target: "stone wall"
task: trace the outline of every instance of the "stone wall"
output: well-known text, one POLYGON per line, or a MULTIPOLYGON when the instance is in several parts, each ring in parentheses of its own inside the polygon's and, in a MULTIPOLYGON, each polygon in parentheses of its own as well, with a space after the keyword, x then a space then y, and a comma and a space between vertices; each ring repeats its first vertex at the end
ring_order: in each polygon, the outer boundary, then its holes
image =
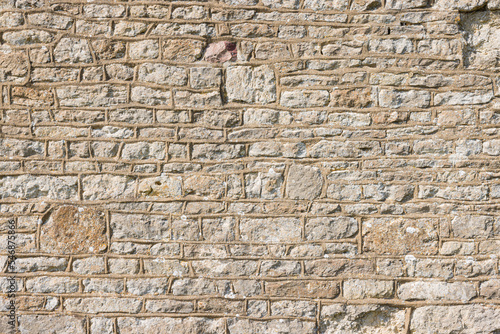
POLYGON ((0 333, 7 333, 8 276, 16 275, 17 327, 22 334, 102 334, 391 333, 500 333, 500 284, 498 262, 500 246, 500 0, 232 0, 182 1, 0 0, 0 168, 1 278, 0 333), (15 269, 7 268, 8 221, 13 219, 17 227, 15 269))

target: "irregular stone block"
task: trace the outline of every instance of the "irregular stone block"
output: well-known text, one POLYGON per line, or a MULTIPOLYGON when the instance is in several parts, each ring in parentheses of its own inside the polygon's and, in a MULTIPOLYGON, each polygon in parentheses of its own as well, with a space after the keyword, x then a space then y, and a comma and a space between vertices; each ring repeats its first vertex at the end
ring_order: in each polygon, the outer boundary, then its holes
POLYGON ((348 334, 363 333, 404 333, 405 327, 405 310, 389 306, 366 304, 368 305, 356 305, 332 304, 322 306, 320 318, 320 332, 325 334, 344 333, 348 334))
POLYGON ((240 221, 240 234, 242 242, 243 241, 270 242, 299 241, 301 240, 301 224, 299 219, 295 218, 256 219, 245 218, 240 221))
POLYGON ((474 285, 470 283, 460 282, 447 283, 443 282, 426 282, 419 281, 415 282, 403 283, 398 289, 398 297, 404 300, 446 300, 467 302, 468 301, 477 295, 474 285))
POLYGON ((324 181, 320 169, 316 167, 299 165, 292 165, 288 172, 286 193, 288 197, 292 199, 303 199, 312 200, 318 197, 321 193, 324 181))
POLYGON ((276 85, 274 71, 270 66, 264 65, 262 66, 253 67, 247 66, 231 66, 227 68, 226 87, 228 102, 237 102, 263 104, 270 103, 276 101, 276 85))
POLYGON ((83 62, 84 63, 88 63, 92 62, 92 56, 88 45, 88 41, 83 39, 66 38, 62 38, 59 42, 54 49, 54 57, 56 62, 77 63, 83 62))
POLYGON ((291 334, 311 334, 316 332, 316 326, 314 322, 307 322, 299 320, 284 319, 263 321, 259 321, 247 319, 230 318, 228 321, 228 327, 231 334, 242 334, 250 332, 255 333, 276 333, 285 332, 291 334))
POLYGON ((305 228, 306 240, 329 240, 342 239, 352 237, 358 233, 358 222, 353 217, 324 217, 322 218, 312 218, 308 219, 305 228))
POLYGON ((104 213, 89 207, 63 206, 56 209, 50 216, 47 222, 41 225, 40 246, 43 252, 58 254, 99 253, 107 249, 106 223, 104 213))
POLYGON ((129 214, 123 214, 117 213, 111 215, 111 220, 110 225, 112 232, 113 238, 121 239, 124 238, 144 239, 151 240, 161 240, 165 239, 168 240, 171 238, 168 217, 157 215, 129 214))
POLYGON ((460 305, 450 306, 425 306, 416 308, 412 315, 410 329, 412 333, 421 334, 432 332, 447 334, 458 333, 468 334, 477 333, 487 333, 500 330, 500 310, 494 306, 482 305, 460 305))
POLYGON ((428 255, 437 253, 438 249, 438 221, 435 219, 410 219, 398 218, 394 219, 382 218, 371 218, 363 222, 364 251, 381 254, 404 255, 409 253, 416 254, 423 254, 428 255))
POLYGON ((106 174, 101 174, 97 175, 90 175, 83 177, 82 181, 83 193, 83 198, 86 200, 104 200, 120 198, 133 198, 135 189, 134 190, 135 179, 129 176, 114 175, 106 174), (103 191, 104 188, 107 191, 103 191))
POLYGON ((51 334, 86 334, 86 319, 83 317, 60 315, 22 315, 18 317, 19 325, 18 330, 23 334, 40 334, 44 333, 51 334))
POLYGON ((77 177, 65 176, 29 175, 22 175, 20 176, 5 176, 0 178, 0 187, 2 191, 0 194, 0 198, 9 198, 9 197, 21 199, 40 198, 58 199, 61 200, 67 199, 76 200, 78 199, 77 188, 77 177))
POLYGON ((199 318, 195 317, 179 318, 153 317, 143 318, 120 317, 117 322, 118 324, 118 328, 121 334, 137 334, 142 332, 147 333, 165 334, 186 332, 197 333, 202 332, 208 334, 224 334, 225 330, 224 319, 199 318))

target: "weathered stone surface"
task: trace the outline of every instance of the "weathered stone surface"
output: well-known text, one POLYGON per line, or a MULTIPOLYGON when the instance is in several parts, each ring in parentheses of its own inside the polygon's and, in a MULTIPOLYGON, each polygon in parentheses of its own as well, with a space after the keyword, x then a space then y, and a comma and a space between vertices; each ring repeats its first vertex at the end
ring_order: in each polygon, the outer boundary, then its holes
POLYGON ((303 199, 312 200, 318 197, 321 193, 323 182, 322 174, 319 168, 310 166, 296 165, 292 165, 288 170, 287 196, 292 199, 303 199))
POLYGON ((89 298, 69 298, 65 300, 63 304, 66 309, 71 312, 76 312, 93 314, 106 312, 111 313, 117 312, 138 313, 140 310, 142 305, 142 301, 133 298, 97 297, 91 297, 89 298))
POLYGON ((122 104, 127 103, 127 96, 126 87, 121 86, 99 85, 95 86, 85 86, 81 87, 77 86, 68 86, 58 87, 56 90, 61 106, 70 107, 98 107, 122 104))
POLYGON ((257 333, 275 333, 286 332, 292 334, 307 334, 316 332, 316 327, 314 322, 307 322, 303 321, 286 319, 263 321, 259 321, 246 319, 230 318, 228 321, 228 326, 230 333, 239 334, 247 333, 249 331, 257 333))
POLYGON ((465 215, 454 217, 451 222, 451 230, 454 236, 458 238, 487 238, 493 236, 493 229, 495 224, 497 227, 500 222, 495 217, 489 216, 478 216, 465 215))
POLYGON ((81 317, 61 315, 59 316, 35 315, 22 315, 18 318, 19 324, 18 330, 23 334, 40 334, 44 333, 51 334, 82 334, 86 333, 85 328, 85 318, 81 317))
POLYGON ((227 96, 229 102, 237 102, 263 104, 270 103, 276 101, 276 85, 274 72, 271 67, 265 65, 263 66, 254 67, 246 66, 231 66, 227 68, 226 84, 227 96))
POLYGON ((343 294, 346 299, 354 299, 377 298, 387 298, 392 297, 393 293, 393 282, 389 281, 366 280, 352 279, 344 282, 343 287, 343 294))
POLYGON ((296 91, 286 91, 281 94, 280 104, 285 107, 298 108, 321 107, 327 105, 330 100, 330 95, 327 91, 323 90, 298 90, 296 91))
POLYGON ((364 250, 370 252, 381 254, 403 255, 408 254, 421 254, 428 255, 437 253, 438 241, 438 222, 434 219, 410 219, 398 218, 394 219, 378 218, 363 221, 364 250))
POLYGON ((86 200, 104 200, 114 198, 132 198, 134 195, 134 187, 135 181, 132 177, 106 174, 101 174, 99 175, 93 175, 85 176, 82 181, 83 191, 83 198, 86 200), (107 189, 105 193, 100 190, 107 189))
POLYGON ((324 217, 320 218, 312 218, 307 221, 305 227, 306 240, 332 240, 349 238, 355 236, 358 231, 358 222, 353 217, 324 217))
POLYGON ((232 61, 236 60, 237 54, 236 44, 230 42, 222 41, 220 42, 212 43, 208 45, 207 49, 205 50, 204 59, 209 62, 216 63, 223 63, 228 61, 232 61))
POLYGON ((491 279, 480 284, 480 296, 481 296, 488 299, 499 299, 500 297, 500 280, 498 279, 491 279))
POLYGON ((170 233, 170 225, 167 217, 156 215, 144 215, 136 214, 130 215, 117 213, 112 215, 110 225, 112 232, 113 238, 127 238, 160 240, 165 239, 167 240, 171 238, 170 233))
POLYGON ((458 282, 449 283, 441 282, 411 282, 402 284, 398 289, 398 296, 404 300, 446 300, 466 302, 476 296, 476 291, 474 285, 470 283, 458 282))
POLYGON ((56 209, 50 216, 48 220, 41 226, 40 247, 44 252, 56 254, 93 253, 99 253, 107 250, 107 241, 105 216, 103 212, 89 207, 63 206, 56 209))
POLYGON ((200 59, 202 56, 205 43, 201 41, 196 40, 176 39, 169 39, 164 42, 162 51, 164 58, 170 61, 186 62, 190 63, 200 59))
POLYGON ((71 333, 75 334, 214 333, 500 333, 497 326, 500 186, 500 43, 500 0, 218 0, 111 3, 86 1, 0 0, 0 264, 5 274, 0 280, 0 333, 8 333, 9 291, 14 289, 20 333, 71 333), (7 261, 13 252, 17 258, 14 263, 7 261))
POLYGON ((354 305, 332 304, 322 306, 320 318, 320 332, 326 334, 341 333, 404 333, 405 323, 405 310, 393 307, 368 304, 366 305, 354 305))
POLYGON ((295 241, 299 241, 301 237, 301 225, 299 220, 295 218, 258 219, 248 219, 246 218, 240 222, 240 228, 241 240, 246 241, 272 242, 295 241))
POLYGON ((274 297, 309 297, 313 298, 317 297, 322 298, 334 298, 340 293, 339 283, 334 281, 272 281, 265 284, 266 293, 274 297))
POLYGON ((223 319, 199 318, 192 317, 184 318, 166 318, 162 317, 136 318, 124 317, 122 318, 118 318, 118 327, 121 334, 138 334, 143 332, 163 334, 175 333, 176 332, 197 333, 202 332, 208 334, 222 334, 225 332, 223 319))
POLYGON ((68 199, 77 200, 77 178, 70 176, 63 176, 63 177, 39 175, 35 176, 25 175, 20 176, 8 176, 0 178, 0 186, 2 189, 1 198, 16 198, 20 199, 41 198, 58 199, 63 200, 68 199))
POLYGON ((19 83, 23 82, 26 77, 28 73, 28 61, 26 53, 12 50, 11 48, 6 47, 2 47, 0 50, 0 79, 4 82, 15 82, 19 83))
POLYGON ((55 61, 58 62, 79 63, 80 62, 88 63, 92 62, 92 58, 88 44, 88 43, 85 39, 62 38, 59 42, 54 49, 54 53, 55 61))
POLYGON ((185 69, 180 67, 172 66, 168 66, 163 64, 153 63, 145 63, 139 67, 138 74, 138 80, 144 82, 177 86, 184 86, 187 82, 187 73, 185 69))
POLYGON ((379 93, 379 102, 381 107, 394 108, 418 108, 422 108, 429 107, 431 97, 429 92, 423 91, 417 91, 413 90, 407 91, 381 89, 379 93))
POLYGON ((142 104, 152 106, 160 105, 161 106, 167 106, 171 105, 171 92, 168 90, 164 90, 141 86, 137 86, 132 88, 131 95, 131 101, 142 104))
POLYGON ((159 176, 161 177, 150 178, 146 178, 140 181, 138 187, 139 195, 143 197, 150 197, 148 196, 165 198, 172 197, 178 197, 182 195, 182 183, 181 178, 177 177, 169 176, 159 176))
POLYGON ((208 67, 194 67, 190 69, 190 84, 192 88, 199 89, 212 88, 219 87, 221 83, 222 73, 221 69, 216 69, 208 67))
POLYGON ((500 330, 499 309, 492 306, 482 305, 458 305, 456 306, 427 306, 416 308, 412 315, 410 327, 412 333, 425 333, 434 332, 450 334, 455 332, 464 333, 486 333, 500 330))

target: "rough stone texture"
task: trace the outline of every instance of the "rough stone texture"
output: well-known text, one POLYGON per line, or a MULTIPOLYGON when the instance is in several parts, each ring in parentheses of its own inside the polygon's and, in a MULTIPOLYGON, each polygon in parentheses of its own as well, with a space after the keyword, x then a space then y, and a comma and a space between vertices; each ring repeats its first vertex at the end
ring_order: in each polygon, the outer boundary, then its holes
POLYGON ((54 211, 46 223, 42 225, 40 239, 40 247, 44 252, 58 254, 85 253, 99 253, 105 251, 107 247, 106 226, 105 217, 103 212, 90 208, 71 206, 62 206, 54 211))
POLYGON ((239 102, 261 104, 267 104, 276 100, 276 91, 275 76, 271 67, 267 66, 249 67, 251 66, 232 66, 227 68, 226 86, 228 101, 231 102, 239 102))
POLYGON ((320 332, 325 334, 344 333, 404 333, 405 321, 405 310, 387 306, 373 305, 369 304, 363 305, 354 305, 332 304, 323 306, 320 315, 320 332))
POLYGON ((500 310, 494 306, 490 306, 478 304, 476 305, 454 306, 425 306, 416 309, 413 314, 410 328, 412 333, 428 333, 430 332, 448 334, 455 333, 473 334, 471 333, 493 333, 500 330, 500 310))
POLYGON ((321 192, 323 184, 323 179, 319 168, 315 167, 296 165, 292 165, 289 170, 288 175, 287 194, 290 199, 303 199, 312 200, 318 197, 321 192))
POLYGON ((500 0, 283 0, 117 1, 0 0, 0 292, 0 333, 7 333, 9 275, 14 277, 19 333, 89 334, 198 333, 316 333, 500 333, 499 317, 500 195, 500 0), (7 256, 12 250, 12 231, 16 237, 16 266, 7 266, 7 256))

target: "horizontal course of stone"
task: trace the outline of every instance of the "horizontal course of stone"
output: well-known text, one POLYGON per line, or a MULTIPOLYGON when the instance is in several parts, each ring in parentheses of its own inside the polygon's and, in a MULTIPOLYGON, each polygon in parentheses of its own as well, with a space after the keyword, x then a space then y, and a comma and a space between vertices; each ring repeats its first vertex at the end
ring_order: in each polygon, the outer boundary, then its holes
POLYGON ((500 0, 212 0, 202 1, 0 0, 0 287, 0 333, 8 333, 8 277, 16 276, 17 329, 24 334, 92 334, 403 333, 500 333, 500 43, 500 0), (9 222, 16 223, 16 269, 7 268, 9 222))

